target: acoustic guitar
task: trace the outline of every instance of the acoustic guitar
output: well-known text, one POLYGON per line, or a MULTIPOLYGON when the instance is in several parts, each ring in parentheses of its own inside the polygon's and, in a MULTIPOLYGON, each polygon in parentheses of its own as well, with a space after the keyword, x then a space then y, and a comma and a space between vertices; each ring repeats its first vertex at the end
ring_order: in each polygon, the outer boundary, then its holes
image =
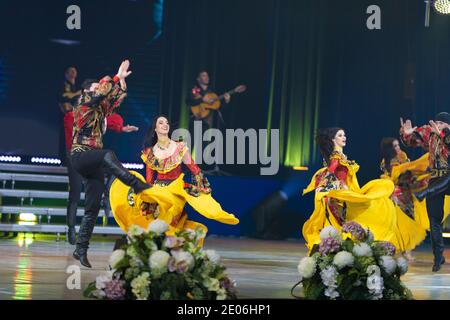
POLYGON ((211 100, 213 102, 209 103, 203 102, 196 106, 191 106, 191 110, 194 116, 198 119, 203 119, 209 116, 211 110, 218 110, 221 106, 221 102, 224 98, 225 94, 228 93, 230 96, 236 93, 241 93, 246 91, 246 85, 240 85, 234 89, 223 94, 219 96, 215 93, 209 93, 205 95, 206 98, 211 100))

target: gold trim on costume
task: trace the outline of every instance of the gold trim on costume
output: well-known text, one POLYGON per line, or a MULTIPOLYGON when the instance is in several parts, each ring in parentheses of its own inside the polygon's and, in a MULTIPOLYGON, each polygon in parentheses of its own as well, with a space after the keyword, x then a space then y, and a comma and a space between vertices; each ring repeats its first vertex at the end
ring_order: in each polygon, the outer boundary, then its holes
POLYGON ((165 159, 158 159, 154 154, 150 147, 148 153, 142 152, 141 158, 144 162, 151 169, 163 174, 167 173, 171 171, 181 164, 182 160, 188 149, 183 142, 177 142, 177 147, 173 154, 169 157, 165 159))

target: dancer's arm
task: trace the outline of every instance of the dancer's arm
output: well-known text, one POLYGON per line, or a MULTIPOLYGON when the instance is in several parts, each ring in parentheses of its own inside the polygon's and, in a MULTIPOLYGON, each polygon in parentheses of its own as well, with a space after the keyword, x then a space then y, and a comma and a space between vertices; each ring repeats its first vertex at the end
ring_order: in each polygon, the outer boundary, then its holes
POLYGON ((115 113, 107 117, 107 129, 120 133, 121 133, 124 127, 123 123, 123 119, 119 114, 115 113))
POLYGON ((410 120, 403 121, 403 119, 400 119, 401 123, 400 134, 401 139, 406 146, 413 147, 421 147, 428 150, 431 131, 431 127, 429 125, 425 125, 419 128, 413 127, 410 120))
POLYGON ((209 182, 205 176, 204 178, 203 172, 202 174, 201 170, 192 158, 189 152, 189 150, 187 150, 184 155, 183 158, 183 162, 187 167, 191 173, 194 186, 200 190, 202 192, 207 194, 211 193, 211 190, 209 182))
POLYGON ((341 182, 346 183, 346 181, 348 173, 348 169, 344 166, 340 164, 340 160, 336 158, 332 158, 328 167, 328 170, 334 174, 341 182))
POLYGON ((134 132, 139 130, 139 128, 135 126, 129 125, 124 126, 124 122, 122 117, 119 114, 115 113, 107 117, 107 129, 120 133, 129 133, 134 132))
POLYGON ((147 165, 146 166, 146 181, 149 185, 153 185, 154 181, 154 170, 152 169, 147 165))

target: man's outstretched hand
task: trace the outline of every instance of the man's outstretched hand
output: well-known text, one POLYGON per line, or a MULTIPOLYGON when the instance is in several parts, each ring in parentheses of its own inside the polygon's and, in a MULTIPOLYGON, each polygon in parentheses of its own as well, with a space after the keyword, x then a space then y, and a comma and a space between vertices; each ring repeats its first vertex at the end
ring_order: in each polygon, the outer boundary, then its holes
POLYGON ((124 60, 121 64, 117 73, 117 76, 122 80, 123 80, 129 76, 129 75, 133 72, 128 70, 130 65, 130 64, 129 60, 124 60))
POLYGON ((409 120, 403 121, 403 118, 400 118, 401 130, 400 128, 401 133, 408 135, 414 134, 412 133, 418 128, 412 126, 412 122, 409 120))
POLYGON ((127 133, 135 132, 139 130, 139 128, 135 126, 129 125, 122 127, 122 132, 127 133))

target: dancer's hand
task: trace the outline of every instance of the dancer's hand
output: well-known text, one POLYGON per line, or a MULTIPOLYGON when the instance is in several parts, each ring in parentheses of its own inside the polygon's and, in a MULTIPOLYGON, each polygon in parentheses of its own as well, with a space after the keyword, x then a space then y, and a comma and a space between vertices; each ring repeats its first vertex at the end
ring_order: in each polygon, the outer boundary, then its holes
POLYGON ((117 76, 122 80, 128 77, 132 72, 133 71, 128 71, 130 64, 129 60, 124 60, 121 64, 117 73, 117 76))
POLYGON ((135 132, 139 130, 139 128, 135 126, 129 125, 122 127, 122 132, 127 133, 135 132))
POLYGON ((411 120, 406 120, 406 122, 403 121, 403 118, 400 118, 401 128, 401 132, 404 134, 409 135, 413 134, 413 132, 418 128, 416 127, 412 127, 412 125, 411 120))
POLYGON ((429 122, 431 129, 431 131, 438 135, 440 135, 441 130, 440 130, 438 125, 437 124, 437 123, 432 120, 429 121, 429 122))

